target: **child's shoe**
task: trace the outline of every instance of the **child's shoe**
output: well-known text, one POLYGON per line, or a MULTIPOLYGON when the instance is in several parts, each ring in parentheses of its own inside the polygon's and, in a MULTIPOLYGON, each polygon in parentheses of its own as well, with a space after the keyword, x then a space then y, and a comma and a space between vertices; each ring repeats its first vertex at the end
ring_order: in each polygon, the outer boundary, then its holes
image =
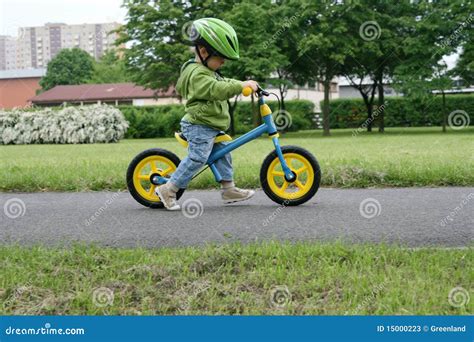
POLYGON ((226 188, 222 190, 221 195, 224 202, 226 204, 243 201, 249 199, 255 194, 255 190, 251 190, 241 189, 236 187, 232 187, 230 188, 226 188))
POLYGON ((155 187, 155 193, 160 199, 166 209, 171 211, 180 210, 180 206, 177 204, 176 197, 177 190, 173 191, 177 188, 175 186, 168 183, 155 187))

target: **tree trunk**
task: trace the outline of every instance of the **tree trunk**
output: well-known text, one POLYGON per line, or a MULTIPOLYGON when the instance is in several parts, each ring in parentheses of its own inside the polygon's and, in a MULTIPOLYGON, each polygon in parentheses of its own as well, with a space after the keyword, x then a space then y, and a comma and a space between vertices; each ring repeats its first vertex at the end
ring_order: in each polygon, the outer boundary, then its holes
POLYGON ((442 130, 445 134, 446 133, 447 119, 446 110, 446 106, 445 93, 446 92, 442 91, 442 102, 443 106, 442 111, 443 115, 442 122, 442 130))
POLYGON ((371 132, 372 131, 373 113, 373 105, 372 107, 373 101, 373 97, 371 102, 369 99, 367 95, 365 93, 361 92, 364 102, 366 106, 367 112, 367 132, 371 132))
POLYGON ((253 92, 251 95, 251 103, 252 119, 253 127, 255 127, 259 126, 260 122, 260 118, 259 111, 255 103, 255 98, 253 92))
MULTIPOLYGON (((381 108, 384 104, 384 92, 382 75, 380 75, 380 79, 379 77, 377 88, 378 86, 378 108, 381 108)), ((381 110, 379 114, 379 132, 382 133, 384 132, 384 110, 381 110)))
POLYGON ((323 82, 324 90, 323 111, 323 136, 330 136, 329 115, 329 100, 330 84, 330 80, 324 80, 323 82))
POLYGON ((280 85, 279 89, 280 91, 281 110, 286 110, 285 103, 285 99, 284 101, 286 91, 285 86, 280 85))
POLYGON ((231 136, 235 135, 234 115, 234 114, 237 104, 237 98, 236 96, 233 103, 231 106, 230 100, 226 101, 228 102, 230 119, 231 119, 230 122, 229 132, 231 136))

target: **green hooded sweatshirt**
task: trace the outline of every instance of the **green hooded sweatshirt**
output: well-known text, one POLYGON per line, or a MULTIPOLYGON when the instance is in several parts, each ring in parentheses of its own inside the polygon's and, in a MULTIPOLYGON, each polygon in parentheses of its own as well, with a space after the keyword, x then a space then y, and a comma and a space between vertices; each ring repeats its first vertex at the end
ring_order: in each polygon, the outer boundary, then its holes
POLYGON ((200 124, 224 131, 228 129, 230 125, 230 118, 227 100, 241 93, 242 89, 242 82, 238 80, 223 78, 214 71, 191 59, 183 65, 176 87, 177 92, 186 100, 184 120, 194 124, 200 124))

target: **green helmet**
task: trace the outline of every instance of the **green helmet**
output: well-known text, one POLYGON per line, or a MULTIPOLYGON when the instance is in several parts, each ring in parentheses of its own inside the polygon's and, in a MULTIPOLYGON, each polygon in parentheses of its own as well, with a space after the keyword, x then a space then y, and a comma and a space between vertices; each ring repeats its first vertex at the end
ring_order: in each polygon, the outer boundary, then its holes
POLYGON ((195 45, 204 45, 209 50, 210 48, 210 55, 215 54, 219 55, 224 58, 232 60, 236 60, 239 59, 239 45, 237 35, 234 29, 228 24, 220 19, 212 18, 203 18, 194 21, 193 23, 191 36, 192 40, 195 45))

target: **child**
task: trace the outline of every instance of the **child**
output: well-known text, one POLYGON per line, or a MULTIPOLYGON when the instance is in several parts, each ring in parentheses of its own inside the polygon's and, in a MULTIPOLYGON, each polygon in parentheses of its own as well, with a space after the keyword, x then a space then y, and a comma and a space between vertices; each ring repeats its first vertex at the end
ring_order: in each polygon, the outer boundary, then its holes
MULTIPOLYGON (((181 121, 181 129, 188 142, 188 156, 183 159, 167 183, 157 187, 155 191, 167 210, 179 210, 180 206, 176 203, 176 193, 181 188, 186 188, 191 179, 205 164, 212 150, 219 147, 222 143, 214 144, 214 138, 221 131, 227 130, 230 124, 230 118, 227 100, 241 93, 244 87, 251 87, 255 92, 258 86, 255 81, 240 81, 221 77, 218 70, 224 63, 225 59, 234 60, 239 59, 239 47, 236 33, 230 25, 221 20, 213 18, 205 18, 194 21, 191 35, 195 48, 196 55, 194 59, 187 62, 183 65, 176 87, 181 96, 186 99, 185 114, 181 121)), ((233 180, 233 172, 230 152, 214 163, 222 178, 221 184, 222 190, 221 194, 224 204, 246 200, 252 197, 255 192, 251 190, 246 190, 235 187, 233 180)))

